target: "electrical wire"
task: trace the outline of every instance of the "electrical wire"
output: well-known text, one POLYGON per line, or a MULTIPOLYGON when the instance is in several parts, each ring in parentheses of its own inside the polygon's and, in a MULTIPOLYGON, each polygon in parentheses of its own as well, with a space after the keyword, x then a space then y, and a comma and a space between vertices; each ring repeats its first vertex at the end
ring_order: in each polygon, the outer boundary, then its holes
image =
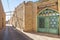
MULTIPOLYGON (((8 9, 9 9, 8 13, 10 13, 9 16, 10 16, 9 19, 11 16, 12 11, 10 11, 10 7, 9 0, 7 0, 8 9)), ((6 14, 6 16, 7 16, 7 15, 6 14)))
POLYGON ((8 0, 7 0, 7 4, 10 12, 10 6, 9 8, 10 5, 8 0))

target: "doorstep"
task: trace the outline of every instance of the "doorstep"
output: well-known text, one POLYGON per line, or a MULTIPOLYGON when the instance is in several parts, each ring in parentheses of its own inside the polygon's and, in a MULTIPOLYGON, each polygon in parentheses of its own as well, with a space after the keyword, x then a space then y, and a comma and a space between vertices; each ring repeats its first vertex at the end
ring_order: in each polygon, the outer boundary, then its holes
POLYGON ((57 35, 45 33, 34 33, 22 32, 31 38, 35 40, 60 40, 60 34, 59 36, 57 35))

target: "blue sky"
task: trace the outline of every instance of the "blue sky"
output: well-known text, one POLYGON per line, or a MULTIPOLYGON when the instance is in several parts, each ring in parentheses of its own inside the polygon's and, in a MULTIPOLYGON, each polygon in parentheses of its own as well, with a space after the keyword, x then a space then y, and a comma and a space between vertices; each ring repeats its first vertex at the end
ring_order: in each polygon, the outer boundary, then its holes
MULTIPOLYGON (((14 11, 15 7, 17 6, 24 1, 27 1, 25 2, 30 1, 38 1, 36 0, 8 0, 8 2, 7 4, 7 0, 2 0, 3 7, 5 12, 12 11, 14 11), (8 3, 9 3, 9 7, 8 8, 8 3)), ((6 16, 6 20, 8 20, 10 16, 6 16)), ((11 13, 6 13, 6 15, 9 14, 11 13)))
POLYGON ((37 1, 35 0, 8 0, 9 4, 9 8, 8 7, 7 0, 2 0, 3 6, 4 6, 4 10, 5 12, 10 11, 13 11, 15 7, 24 1, 37 1), (10 8, 10 10, 8 9, 10 8))

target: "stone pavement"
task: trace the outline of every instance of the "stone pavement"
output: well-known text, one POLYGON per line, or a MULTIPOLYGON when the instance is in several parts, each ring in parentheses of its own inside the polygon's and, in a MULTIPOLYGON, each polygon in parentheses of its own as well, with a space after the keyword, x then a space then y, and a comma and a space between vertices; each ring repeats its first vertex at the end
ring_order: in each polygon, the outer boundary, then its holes
POLYGON ((34 40, 60 40, 60 36, 51 34, 41 33, 35 33, 23 32, 24 33, 28 36, 34 40))
MULTIPOLYGON (((29 32, 31 33, 27 32, 19 31, 18 32, 19 28, 15 29, 14 27, 9 27, 11 26, 7 27, 6 28, 4 35, 5 33, 3 40, 60 40, 60 36, 51 34, 43 33, 37 33, 29 32), (17 29, 18 29, 18 30, 17 31, 17 29)), ((0 35, 1 37, 0 36, 1 39, 0 40, 2 40, 2 36, 3 37, 1 34, 3 33, 2 30, 0 35)))
MULTIPOLYGON (((60 40, 60 36, 54 34, 42 33, 36 33, 30 32, 26 32, 20 31, 22 32, 26 35, 33 39, 34 40, 60 40)), ((21 29, 17 28, 15 29, 19 30, 21 29)))
POLYGON ((3 35, 4 32, 4 29, 3 29, 1 30, 0 31, 0 40, 3 40, 4 33, 3 35))
POLYGON ((17 30, 13 27, 9 26, 7 26, 5 32, 4 33, 3 40, 34 40, 30 38, 21 32, 17 32, 19 31, 17 30))
MULTIPOLYGON (((29 33, 29 32, 23 32, 23 33, 22 32, 19 32, 20 31, 16 32, 16 31, 14 31, 15 29, 14 30, 12 28, 9 28, 10 31, 9 31, 9 35, 5 36, 4 40, 31 40, 32 39, 32 40, 60 40, 60 36, 57 35, 53 35, 53 34, 45 34, 45 33, 29 33), (20 33, 24 35, 24 37, 22 35, 19 34, 20 33), (25 36, 27 35, 28 37, 25 36), (9 39, 6 39, 9 38, 9 39), (25 39, 28 38, 28 39, 25 39), (19 33, 18 33, 19 32, 19 33), (8 36, 8 37, 7 37, 8 36), (23 39, 24 38, 24 39, 23 39), (30 39, 29 39, 30 38, 30 39)), ((0 33, 0 40, 2 40, 2 37, 4 37, 2 36, 2 32, 0 33)))
POLYGON ((0 31, 0 40, 2 40, 2 31, 0 31))

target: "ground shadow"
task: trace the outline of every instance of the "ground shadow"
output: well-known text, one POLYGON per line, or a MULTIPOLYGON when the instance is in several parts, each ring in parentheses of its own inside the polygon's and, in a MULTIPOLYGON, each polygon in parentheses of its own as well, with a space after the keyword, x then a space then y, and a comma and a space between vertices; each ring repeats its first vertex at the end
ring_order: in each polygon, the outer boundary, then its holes
POLYGON ((18 30, 14 27, 14 30, 15 28, 17 32, 21 34, 19 35, 23 34, 22 35, 30 40, 34 40, 22 32, 18 30))
POLYGON ((0 40, 3 40, 4 32, 6 30, 2 29, 0 31, 0 40))

